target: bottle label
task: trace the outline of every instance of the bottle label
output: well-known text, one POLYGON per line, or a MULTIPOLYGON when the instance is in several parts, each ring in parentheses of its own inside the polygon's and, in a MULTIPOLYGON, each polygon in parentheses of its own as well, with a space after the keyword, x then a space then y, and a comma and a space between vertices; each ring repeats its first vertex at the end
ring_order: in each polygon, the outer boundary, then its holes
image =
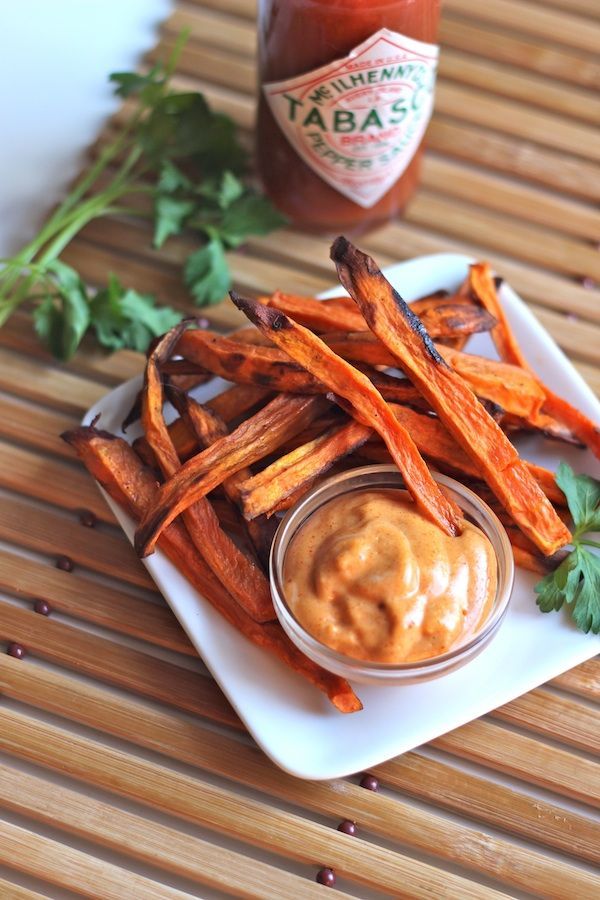
POLYGON ((412 39, 384 28, 356 47, 344 58, 300 76, 263 85, 264 93, 275 118, 288 139, 303 160, 327 183, 362 207, 370 208, 389 190, 406 169, 422 139, 432 113, 438 53, 438 46, 412 39))

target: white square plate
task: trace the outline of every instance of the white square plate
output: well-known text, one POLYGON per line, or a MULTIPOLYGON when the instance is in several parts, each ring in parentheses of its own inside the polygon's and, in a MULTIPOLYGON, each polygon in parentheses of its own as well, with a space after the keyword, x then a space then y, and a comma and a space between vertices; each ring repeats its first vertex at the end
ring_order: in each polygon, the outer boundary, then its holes
MULTIPOLYGON (((278 765, 295 776, 308 779, 327 779, 359 772, 428 741, 490 711, 595 655, 600 649, 600 640, 576 630, 565 611, 543 615, 536 607, 533 586, 538 576, 518 570, 509 610, 496 637, 480 656, 459 670, 420 685, 394 687, 356 686, 365 710, 348 716, 338 713, 316 689, 238 634, 188 583, 159 551, 144 562, 191 640, 245 725, 266 754, 278 765)), ((512 325, 534 368, 550 386, 595 420, 600 419, 600 403, 544 329, 507 284, 502 286, 501 296, 512 325)), ((407 301, 442 288, 454 291, 466 276, 469 258, 453 253, 422 257, 387 268, 387 276, 407 301)), ((523 456, 554 470, 562 458, 578 471, 600 476, 600 465, 590 453, 537 438, 526 438, 519 444, 523 456)), ((101 414, 100 427, 122 436, 120 425, 140 387, 142 378, 135 378, 109 393, 85 415, 84 424, 101 414)), ((493 357, 497 356, 487 335, 472 338, 469 351, 493 357)), ((193 392, 203 402, 224 388, 225 382, 217 379, 193 392)), ((131 540, 134 523, 107 497, 108 502, 131 540)), ((131 427, 128 440, 140 433, 131 427)))

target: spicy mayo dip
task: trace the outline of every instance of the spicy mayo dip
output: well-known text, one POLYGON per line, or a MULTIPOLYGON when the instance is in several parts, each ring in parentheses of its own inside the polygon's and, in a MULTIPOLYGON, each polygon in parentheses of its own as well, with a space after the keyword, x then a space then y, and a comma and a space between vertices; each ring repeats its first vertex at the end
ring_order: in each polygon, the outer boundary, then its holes
POLYGON ((489 538, 477 527, 467 521, 461 536, 449 537, 422 515, 405 491, 390 489, 360 491, 335 498, 315 511, 294 536, 287 550, 283 572, 283 588, 288 606, 304 629, 321 642, 339 652, 358 659, 389 664, 411 662, 437 656, 471 635, 490 613, 497 587, 497 561, 489 538))

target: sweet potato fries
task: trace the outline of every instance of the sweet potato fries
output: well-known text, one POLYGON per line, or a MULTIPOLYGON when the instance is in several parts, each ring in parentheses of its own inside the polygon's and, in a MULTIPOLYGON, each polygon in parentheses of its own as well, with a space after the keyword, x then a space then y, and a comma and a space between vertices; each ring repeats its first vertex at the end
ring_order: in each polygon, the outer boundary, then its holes
POLYGON ((420 391, 456 440, 481 469, 482 475, 500 501, 525 533, 545 555, 550 555, 570 541, 570 533, 520 458, 515 448, 466 383, 443 358, 435 347, 421 322, 384 277, 372 259, 354 247, 345 238, 338 238, 333 244, 331 252, 341 282, 356 302, 373 332, 390 351, 400 367, 420 391))
POLYGON ((142 433, 132 444, 90 426, 63 434, 108 493, 138 522, 134 548, 143 557, 160 547, 205 598, 240 632, 320 688, 343 713, 362 708, 350 685, 309 662, 289 641, 274 618, 265 566, 278 512, 288 508, 330 469, 372 461, 395 462, 421 511, 449 535, 459 533, 463 523, 461 510, 442 492, 430 474, 429 464, 465 481, 494 507, 507 529, 518 564, 543 573, 570 540, 565 500, 550 471, 521 459, 509 438, 521 429, 587 444, 600 456, 600 431, 581 413, 553 394, 530 368, 510 328, 489 265, 475 264, 463 284, 452 293, 441 290, 407 306, 370 258, 340 237, 331 249, 341 282, 351 295, 321 300, 278 292, 257 301, 232 294, 232 300, 253 323, 226 337, 180 324, 160 339, 149 354, 143 388, 128 421, 141 417, 142 433), (502 361, 478 357, 463 350, 470 334, 490 332, 502 361), (188 391, 214 374, 234 384, 202 405, 188 391), (168 399, 179 417, 167 425, 163 406, 168 399))
MULTIPOLYGON (((323 691, 338 710, 345 713, 361 710, 362 705, 346 681, 315 665, 296 649, 276 622, 260 624, 247 614, 226 590, 191 542, 183 524, 174 523, 161 535, 160 548, 190 582, 228 622, 255 644, 274 654, 295 671, 323 691)), ((147 508, 153 503, 158 485, 150 470, 144 467, 136 453, 124 440, 92 427, 81 427, 61 435, 74 448, 90 472, 116 502, 125 509, 132 518, 139 520, 147 508)))

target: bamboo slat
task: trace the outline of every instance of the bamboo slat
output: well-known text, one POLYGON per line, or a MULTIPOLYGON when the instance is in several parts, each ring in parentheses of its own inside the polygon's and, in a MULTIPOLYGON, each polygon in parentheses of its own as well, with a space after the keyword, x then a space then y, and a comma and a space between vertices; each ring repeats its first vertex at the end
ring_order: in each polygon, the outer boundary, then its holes
POLYGON ((230 14, 236 11, 229 9, 224 15, 222 11, 223 4, 216 3, 214 11, 205 8, 185 7, 176 9, 163 25, 163 32, 168 35, 175 36, 179 35, 183 29, 188 29, 191 39, 211 44, 234 53, 250 56, 254 54, 256 43, 256 36, 253 22, 241 20, 230 14))
POLYGON ((537 689, 526 694, 504 706, 497 708, 490 717, 533 731, 596 755, 600 755, 600 708, 594 709, 582 703, 578 703, 571 698, 564 699, 542 689, 537 689))
POLYGON ((515 222, 514 218, 484 211, 456 200, 443 198, 422 190, 412 203, 407 213, 407 220, 428 227, 433 226, 438 230, 482 246, 489 246, 499 252, 515 256, 518 246, 522 248, 519 256, 524 260, 558 272, 578 276, 587 275, 600 280, 600 256, 596 250, 582 242, 554 234, 539 226, 515 222))
POLYGON ((87 530, 82 527, 75 516, 70 516, 37 506, 15 497, 10 497, 0 502, 0 539, 19 545, 33 551, 49 555, 55 559, 62 555, 69 556, 76 566, 80 565, 102 574, 116 576, 131 584, 153 589, 154 583, 124 536, 96 530, 91 542, 87 530))
POLYGON ((505 178, 432 154, 425 156, 422 176, 423 184, 430 190, 487 208, 514 216, 517 211, 519 219, 537 224, 587 240, 600 239, 600 218, 595 208, 557 195, 550 195, 542 189, 519 184, 505 178))
MULTIPOLYGON (((486 874, 493 872, 515 885, 526 885, 528 877, 542 877, 547 883, 543 861, 537 853, 515 851, 515 846, 483 836, 478 832, 406 804, 401 797, 374 796, 346 781, 306 785, 277 770, 255 748, 241 744, 232 737, 210 731, 199 724, 187 722, 179 728, 172 713, 150 711, 140 702, 113 696, 97 688, 73 683, 73 679, 52 673, 42 680, 41 690, 33 692, 21 666, 11 659, 0 662, 0 684, 6 695, 46 711, 56 712, 165 755, 262 791, 281 800, 335 817, 356 819, 362 834, 365 830, 453 861, 459 851, 463 865, 486 874), (513 874, 509 862, 515 852, 520 860, 517 874, 513 874)), ((600 826, 557 805, 470 776, 453 767, 427 759, 416 752, 377 768, 387 787, 395 787, 458 811, 556 849, 576 850, 577 855, 592 862, 599 861, 600 826), (448 796, 442 785, 448 783, 448 796)))
POLYGON ((48 900, 48 895, 43 895, 36 891, 30 890, 26 888, 0 877, 0 895, 7 900, 48 900))
POLYGON ((73 891, 76 895, 96 900, 123 900, 124 896, 145 900, 193 900, 193 895, 156 882, 50 839, 33 833, 21 827, 0 820, 0 862, 18 871, 39 877, 55 886, 73 891))
POLYGON ((480 885, 398 853, 392 853, 356 837, 352 838, 324 826, 236 794, 230 790, 196 778, 193 782, 174 770, 122 752, 7 709, 4 714, 0 745, 5 752, 17 754, 50 769, 65 770, 65 753, 69 753, 68 773, 70 777, 93 784, 152 808, 158 808, 186 821, 244 840, 253 845, 313 865, 325 859, 341 874, 362 884, 384 890, 394 891, 401 882, 407 897, 429 898, 431 893, 461 900, 502 897, 507 894, 480 885))
POLYGON ((593 659, 563 674, 552 680, 552 684, 564 690, 578 695, 593 701, 600 701, 600 661, 597 659, 593 659))
POLYGON ((105 387, 92 381, 78 377, 58 368, 41 365, 34 360, 0 348, 0 389, 25 399, 43 403, 60 411, 80 415, 84 412, 106 393, 105 387))
POLYGON ((493 769, 541 786, 560 794, 594 806, 600 806, 600 765, 553 746, 544 745, 530 737, 513 732, 506 732, 494 724, 480 720, 475 723, 470 723, 432 742, 433 746, 463 758, 479 762, 493 769))
POLYGON ((597 201, 600 197, 600 181, 596 165, 535 144, 529 141, 520 141, 511 136, 487 129, 477 125, 447 118, 440 115, 433 119, 427 133, 427 145, 437 152, 538 184, 590 201, 597 201))
POLYGON ((596 130, 589 126, 565 120, 545 112, 541 112, 523 104, 518 104, 453 84, 441 82, 436 94, 437 109, 441 114, 463 120, 474 125, 488 128, 574 155, 599 161, 600 153, 595 144, 596 130))
POLYGON ((499 31, 498 27, 486 25, 475 17, 468 19, 454 16, 447 7, 439 28, 442 47, 450 47, 521 69, 540 74, 559 81, 594 89, 600 76, 600 67, 596 58, 567 50, 557 45, 544 42, 533 36, 522 37, 518 32, 499 31))
POLYGON ((592 21, 568 14, 564 12, 546 9, 542 6, 519 0, 494 0, 494 3, 482 5, 474 0, 447 0, 448 11, 484 21, 504 29, 509 29, 543 38, 551 42, 565 45, 595 54, 600 43, 600 27, 592 21))
POLYGON ((242 728, 238 718, 212 680, 200 673, 111 640, 36 614, 31 611, 1 602, 0 639, 24 644, 33 655, 85 675, 173 706, 180 710, 205 716, 217 722, 237 728, 242 728))
MULTIPOLYGON (((87 839, 163 870, 221 890, 229 890, 236 896, 261 900, 267 890, 269 897, 287 900, 292 896, 321 897, 320 889, 316 884, 256 860, 251 860, 241 854, 185 834, 177 830, 118 809, 107 803, 92 799, 75 791, 49 783, 37 777, 3 769, 0 773, 0 806, 50 826, 61 828, 66 832, 87 839)), ((349 896, 334 890, 333 896, 340 898, 349 896)))
POLYGON ((0 394, 0 436, 36 448, 37 450, 73 460, 73 450, 58 436, 64 431, 72 428, 79 424, 79 418, 54 411, 37 404, 30 403, 20 398, 0 394))
POLYGON ((375 772, 382 778, 384 783, 401 790, 410 796, 428 801, 457 814, 467 814, 476 820, 491 824, 505 832, 560 850, 571 856, 575 855, 597 865, 600 861, 600 825, 597 819, 588 818, 563 807, 557 801, 505 787, 487 779, 469 774, 454 766, 432 759, 417 752, 410 752, 375 768, 375 772))
POLYGON ((41 457, 38 453, 20 448, 0 441, 0 487, 9 488, 27 496, 57 505, 69 511, 89 509, 101 520, 115 525, 116 519, 99 492, 95 484, 81 468, 46 457, 41 457))
POLYGON ((53 610, 162 647, 192 656, 196 653, 171 611, 166 605, 151 602, 113 587, 109 590, 102 584, 80 576, 76 573, 67 573, 0 548, 0 587, 9 594, 31 601, 38 599, 46 601, 53 610))

